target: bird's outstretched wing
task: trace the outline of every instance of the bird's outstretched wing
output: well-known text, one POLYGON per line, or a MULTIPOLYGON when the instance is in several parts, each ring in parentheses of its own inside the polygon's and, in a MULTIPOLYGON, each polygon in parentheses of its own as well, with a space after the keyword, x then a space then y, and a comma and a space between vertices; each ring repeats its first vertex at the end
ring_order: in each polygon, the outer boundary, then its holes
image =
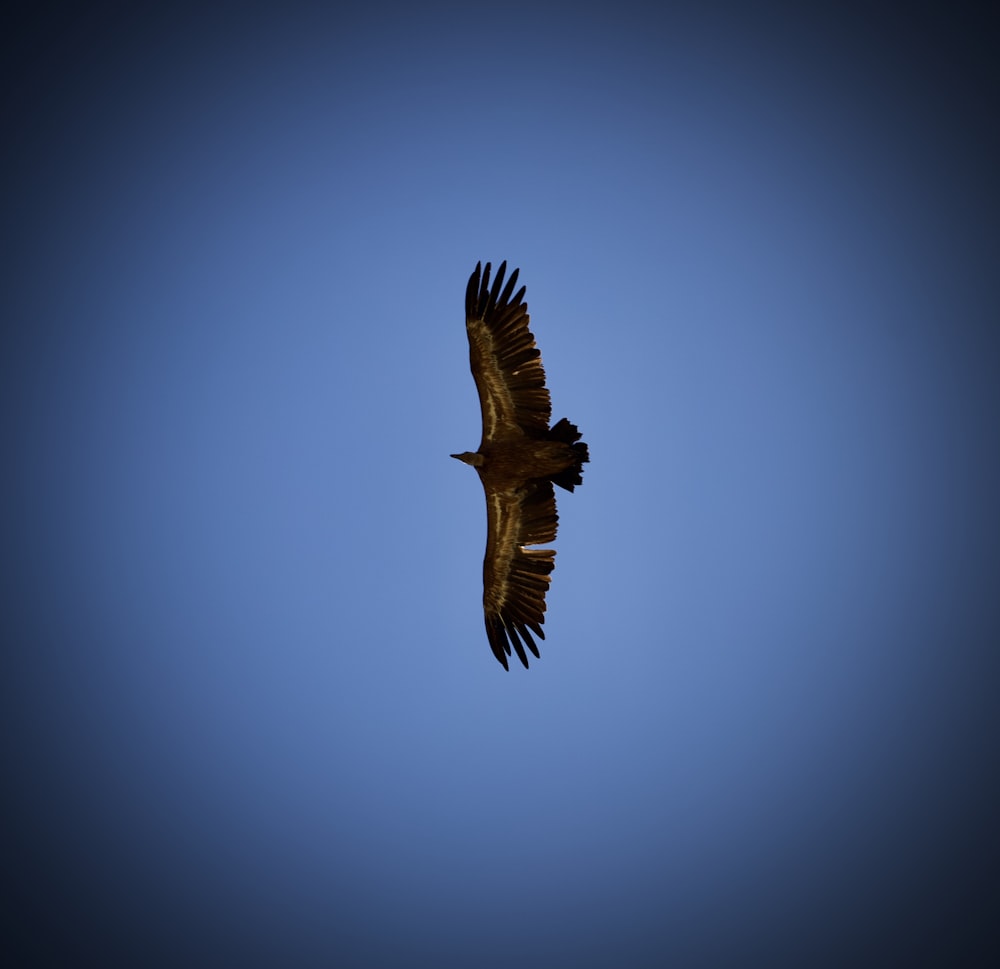
POLYGON ((545 597, 554 565, 555 551, 551 549, 532 549, 523 546, 551 543, 555 538, 558 520, 552 483, 546 480, 533 479, 512 490, 486 489, 488 533, 484 567, 484 607, 487 635, 493 653, 506 669, 512 646, 524 666, 529 667, 525 646, 538 658, 539 652, 532 635, 544 640, 545 597))
POLYGON ((518 275, 516 268, 504 287, 506 265, 503 261, 490 287, 490 262, 483 271, 479 262, 469 280, 466 295, 466 321, 470 350, 470 364, 480 398, 483 428, 481 445, 500 439, 547 431, 551 414, 551 404, 539 351, 529 327, 529 315, 523 299, 525 291, 523 286, 512 296, 518 275))

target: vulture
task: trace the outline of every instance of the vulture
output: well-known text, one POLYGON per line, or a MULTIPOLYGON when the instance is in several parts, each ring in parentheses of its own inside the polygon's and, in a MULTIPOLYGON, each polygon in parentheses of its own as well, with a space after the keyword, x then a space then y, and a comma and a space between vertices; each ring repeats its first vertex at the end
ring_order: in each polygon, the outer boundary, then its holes
POLYGON ((554 566, 555 550, 530 547, 554 542, 558 522, 553 484, 571 492, 582 483, 582 467, 590 455, 577 427, 564 418, 550 427, 551 405, 540 354, 530 329, 524 286, 514 293, 519 270, 515 269, 504 286, 505 261, 490 286, 491 264, 478 263, 468 282, 465 303, 471 369, 478 390, 482 415, 482 437, 477 451, 450 455, 476 469, 485 492, 487 511, 487 539, 483 570, 483 600, 487 637, 494 656, 506 670, 512 648, 523 665, 528 668, 526 649, 539 658, 539 651, 532 634, 544 640, 545 596, 554 566))

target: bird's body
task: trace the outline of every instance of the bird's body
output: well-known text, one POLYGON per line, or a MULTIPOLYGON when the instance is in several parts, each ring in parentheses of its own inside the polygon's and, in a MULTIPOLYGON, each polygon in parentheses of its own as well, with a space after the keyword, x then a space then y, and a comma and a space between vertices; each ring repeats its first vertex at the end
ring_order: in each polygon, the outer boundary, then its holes
MULTIPOLYGON (((574 466, 580 460, 572 445, 555 441, 534 439, 526 438, 486 443, 465 462, 475 466, 485 487, 503 489, 512 481, 520 481, 526 468, 530 468, 533 477, 547 478, 574 466)), ((462 460, 466 459, 468 453, 455 456, 462 460)))
POLYGON ((501 264, 491 290, 489 262, 484 273, 478 263, 466 292, 466 319, 470 348, 470 363, 480 397, 484 430, 478 451, 451 455, 477 469, 487 500, 487 547, 484 562, 484 606, 487 634, 493 653, 505 668, 512 647, 527 668, 526 646, 537 658, 539 654, 531 633, 543 639, 544 597, 554 565, 555 550, 525 547, 553 542, 558 524, 553 483, 570 491, 582 482, 582 465, 590 457, 576 427, 563 418, 550 428, 551 405, 540 357, 530 330, 523 287, 511 297, 518 274, 516 269, 502 290, 506 263, 501 264))

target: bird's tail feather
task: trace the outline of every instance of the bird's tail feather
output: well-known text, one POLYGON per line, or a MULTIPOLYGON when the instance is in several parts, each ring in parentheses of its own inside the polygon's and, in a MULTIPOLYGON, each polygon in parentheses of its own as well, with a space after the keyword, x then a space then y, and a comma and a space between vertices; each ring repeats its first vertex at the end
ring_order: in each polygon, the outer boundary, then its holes
POLYGON ((587 444, 580 440, 581 434, 576 426, 563 417, 548 432, 549 439, 570 445, 575 454, 575 461, 570 467, 551 476, 551 482, 565 489, 572 492, 575 486, 582 484, 582 465, 589 461, 589 450, 587 444))

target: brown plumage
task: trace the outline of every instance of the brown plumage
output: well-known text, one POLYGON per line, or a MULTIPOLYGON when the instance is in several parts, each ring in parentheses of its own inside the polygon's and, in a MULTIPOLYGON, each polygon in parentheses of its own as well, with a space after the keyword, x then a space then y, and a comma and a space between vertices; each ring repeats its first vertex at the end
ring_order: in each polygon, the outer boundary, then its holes
POLYGON ((553 542, 558 524, 553 483, 571 492, 582 482, 582 464, 590 459, 577 427, 564 418, 550 428, 551 406, 540 355, 531 332, 523 286, 512 296, 519 272, 516 268, 504 287, 503 283, 507 262, 503 262, 491 287, 490 264, 478 265, 469 280, 466 295, 466 321, 471 367, 480 398, 483 426, 479 451, 450 455, 476 468, 485 491, 487 506, 487 543, 484 561, 484 609, 487 634, 492 651, 506 670, 512 647, 525 667, 529 666, 524 646, 540 657, 532 633, 542 640, 546 593, 554 565, 555 550, 525 547, 553 542))

